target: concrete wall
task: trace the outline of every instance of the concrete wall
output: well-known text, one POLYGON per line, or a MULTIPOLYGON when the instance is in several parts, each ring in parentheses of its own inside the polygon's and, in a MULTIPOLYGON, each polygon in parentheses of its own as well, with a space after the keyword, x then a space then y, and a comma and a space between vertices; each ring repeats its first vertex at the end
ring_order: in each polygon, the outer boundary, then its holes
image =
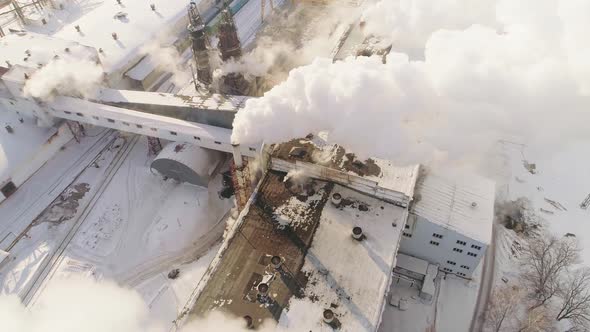
POLYGON ((485 255, 486 245, 463 235, 453 230, 445 228, 414 214, 410 214, 402 238, 400 248, 400 252, 420 258, 440 265, 440 269, 446 272, 456 274, 465 277, 470 278, 484 256, 485 255), (481 249, 472 248, 472 246, 481 246, 481 249), (442 238, 435 237, 434 234, 442 235, 442 238), (467 253, 472 253, 476 255, 475 258, 467 253), (438 243, 438 245, 429 243, 432 241, 438 243), (464 244, 458 243, 458 241, 466 242, 464 244), (456 248, 462 252, 452 250, 456 248))

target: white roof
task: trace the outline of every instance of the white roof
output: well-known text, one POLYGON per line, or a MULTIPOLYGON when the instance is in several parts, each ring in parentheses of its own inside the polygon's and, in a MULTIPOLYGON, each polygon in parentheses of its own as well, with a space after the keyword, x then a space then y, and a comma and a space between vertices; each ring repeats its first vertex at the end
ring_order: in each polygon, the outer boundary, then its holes
MULTIPOLYGON (((262 25, 261 8, 262 1, 258 0, 245 0, 247 1, 234 16, 234 20, 237 28, 238 36, 243 47, 247 47, 254 39, 256 33, 262 25)), ((266 17, 272 13, 271 1, 272 1, 275 9, 277 9, 285 4, 287 0, 264 0, 266 3, 264 16, 266 17)))
POLYGON ((396 259, 396 267, 397 267, 413 272, 418 273, 422 275, 427 275, 427 269, 429 264, 427 261, 411 256, 399 253, 396 259))
POLYGON ((101 48, 105 51, 99 55, 106 73, 111 73, 124 67, 137 56, 140 49, 155 40, 168 34, 167 29, 171 29, 187 15, 187 8, 189 1, 152 0, 148 1, 138 0, 123 0, 121 6, 115 1, 104 1, 96 8, 86 14, 64 26, 55 36, 61 38, 78 42, 98 49, 101 48), (125 19, 115 19, 115 15, 121 11, 127 14, 125 19), (76 32, 75 25, 80 25, 81 32, 76 32), (118 39, 114 40, 112 36, 113 32, 117 33, 118 39), (154 4, 156 10, 152 11, 149 4, 154 4))
POLYGON ((36 68, 38 64, 47 64, 57 55, 61 57, 68 56, 77 57, 92 60, 98 60, 98 52, 91 47, 82 45, 76 42, 48 36, 31 32, 16 34, 8 34, 0 39, 0 66, 7 66, 6 60, 12 65, 20 65, 25 67, 36 68), (69 53, 64 50, 69 48, 69 53), (30 51, 30 56, 25 52, 30 51))
POLYGON ((338 306, 333 310, 341 323, 343 331, 376 331, 378 327, 397 251, 397 244, 401 235, 401 226, 393 227, 393 221, 402 226, 407 214, 407 210, 343 187, 336 185, 332 191, 340 193, 344 198, 369 204, 369 211, 359 211, 357 206, 347 206, 339 208, 328 202, 322 210, 321 218, 302 270, 310 274, 306 289, 307 298, 299 299, 293 296, 289 303, 289 309, 283 311, 279 323, 279 331, 325 331, 329 327, 320 320, 323 309, 330 308, 332 303, 338 306), (367 238, 360 242, 352 239, 351 234, 353 226, 360 226, 367 238), (313 302, 307 297, 315 297, 313 302))
POLYGON ((434 174, 427 174, 418 181, 416 188, 416 194, 412 210, 416 214, 432 222, 452 230, 485 244, 490 244, 494 214, 495 190, 495 183, 488 179, 474 175, 464 176, 460 179, 453 180, 434 174))
POLYGON ((135 80, 141 81, 145 79, 150 73, 156 69, 157 65, 154 60, 152 56, 148 54, 142 60, 124 74, 127 76, 135 80))
POLYGON ((390 161, 381 159, 373 158, 375 164, 379 166, 381 170, 381 174, 378 176, 364 176, 364 178, 375 181, 377 182, 379 186, 385 188, 393 190, 406 194, 410 199, 414 196, 415 186, 419 175, 420 165, 418 164, 407 166, 397 166, 390 161))
POLYGON ((236 111, 244 106, 245 101, 252 97, 214 94, 199 94, 195 96, 185 96, 167 93, 160 93, 125 90, 119 90, 103 88, 91 99, 99 102, 110 103, 131 103, 170 106, 183 107, 192 107, 209 110, 230 111, 236 111))

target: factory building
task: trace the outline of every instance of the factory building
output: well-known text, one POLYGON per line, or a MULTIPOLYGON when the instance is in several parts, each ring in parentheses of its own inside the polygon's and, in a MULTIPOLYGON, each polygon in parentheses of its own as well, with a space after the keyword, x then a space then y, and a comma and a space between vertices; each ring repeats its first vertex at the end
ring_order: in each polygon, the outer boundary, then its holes
POLYGON ((495 186, 493 182, 481 177, 473 176, 459 180, 451 180, 435 174, 425 174, 417 181, 415 196, 410 208, 408 219, 405 225, 400 246, 400 252, 437 264, 442 271, 470 278, 485 255, 486 250, 491 241, 494 209, 495 186))

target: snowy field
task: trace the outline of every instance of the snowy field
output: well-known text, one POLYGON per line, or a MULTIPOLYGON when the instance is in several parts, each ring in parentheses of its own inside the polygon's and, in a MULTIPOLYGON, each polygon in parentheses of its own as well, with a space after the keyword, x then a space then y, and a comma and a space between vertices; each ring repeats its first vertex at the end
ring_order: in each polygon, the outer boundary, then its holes
POLYGON ((44 291, 52 282, 75 276, 89 277, 98 280, 113 280, 122 285, 138 290, 154 316, 162 321, 171 322, 186 303, 188 297, 213 258, 225 227, 225 218, 233 204, 232 199, 220 199, 221 175, 217 174, 208 188, 180 184, 170 180, 166 181, 150 171, 149 165, 153 157, 149 156, 145 137, 129 136, 101 129, 93 129, 81 143, 71 142, 41 169, 10 199, 0 204, 0 211, 4 217, 1 221, 4 249, 10 249, 11 261, 0 269, 1 295, 17 294, 32 307, 43 297, 44 291), (180 268, 180 277, 174 280, 167 278, 168 271, 180 268), (39 186, 48 188, 39 191, 39 186))

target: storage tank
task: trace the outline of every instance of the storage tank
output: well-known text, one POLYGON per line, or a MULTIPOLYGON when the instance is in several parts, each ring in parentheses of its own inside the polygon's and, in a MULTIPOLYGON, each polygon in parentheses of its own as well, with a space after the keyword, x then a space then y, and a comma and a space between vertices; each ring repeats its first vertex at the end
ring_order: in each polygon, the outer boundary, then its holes
POLYGON ((211 177, 223 159, 223 154, 220 152, 203 148, 199 146, 193 145, 187 143, 171 142, 163 148, 151 164, 151 169, 156 171, 166 177, 174 179, 180 182, 184 182, 200 186, 207 186, 211 177))

